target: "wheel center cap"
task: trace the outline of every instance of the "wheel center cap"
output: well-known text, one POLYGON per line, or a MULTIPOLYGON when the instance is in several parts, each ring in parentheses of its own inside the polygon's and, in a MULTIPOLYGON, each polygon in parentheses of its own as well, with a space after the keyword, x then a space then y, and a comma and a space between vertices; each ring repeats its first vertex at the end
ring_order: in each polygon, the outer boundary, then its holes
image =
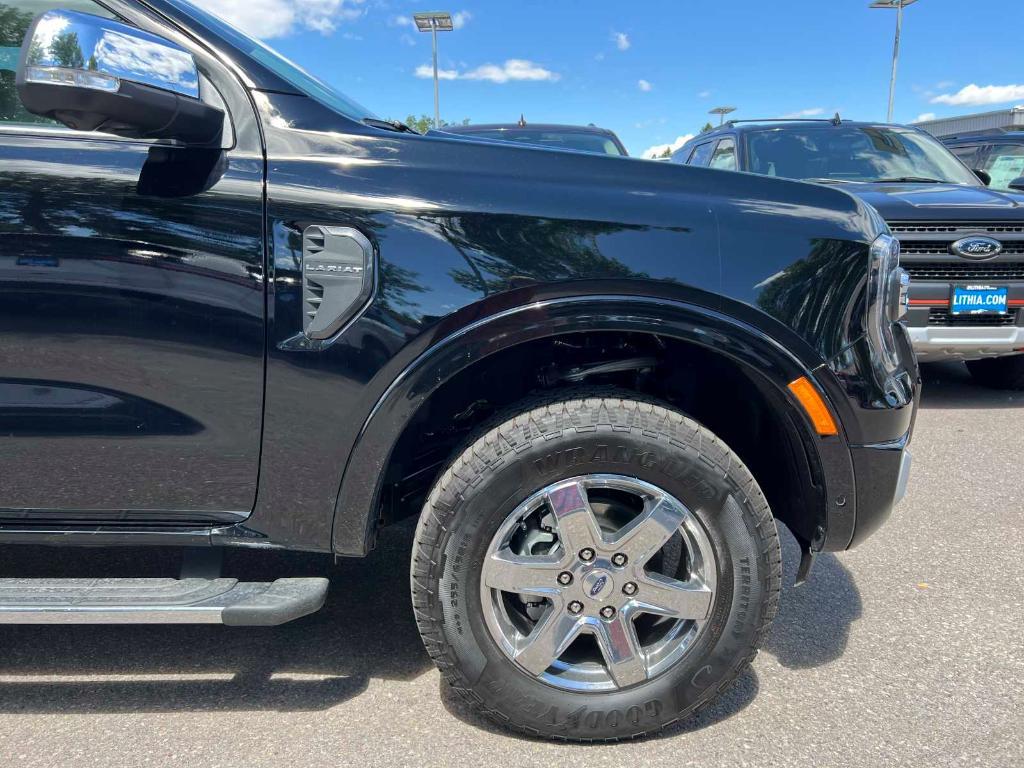
POLYGON ((607 571, 596 569, 587 574, 583 581, 583 588, 586 595, 591 599, 600 600, 614 591, 614 584, 611 576, 607 571))

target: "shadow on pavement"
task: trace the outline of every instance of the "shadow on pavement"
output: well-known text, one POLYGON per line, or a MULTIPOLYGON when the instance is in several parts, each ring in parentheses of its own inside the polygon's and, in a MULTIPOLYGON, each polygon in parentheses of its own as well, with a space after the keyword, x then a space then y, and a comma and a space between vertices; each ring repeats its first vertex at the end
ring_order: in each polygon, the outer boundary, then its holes
POLYGON ((791 669, 805 669, 824 665, 840 657, 845 651, 851 626, 861 615, 862 605, 859 592, 849 571, 834 553, 822 553, 817 557, 808 581, 799 587, 794 585, 801 552, 797 542, 785 527, 780 525, 779 530, 783 553, 783 586, 779 609, 770 636, 761 651, 775 657, 782 666, 791 669))
POLYGON ((921 408, 956 409, 991 409, 1024 408, 1024 392, 993 389, 975 383, 963 362, 921 363, 921 369, 923 381, 921 404, 921 408))
MULTIPOLYGON (((367 560, 341 560, 335 566, 329 557, 288 553, 229 552, 225 572, 243 579, 272 579, 278 574, 331 576, 327 606, 318 613, 277 628, 239 628, 187 625, 85 626, 0 626, 0 713, 88 713, 281 710, 286 711, 323 710, 341 703, 365 691, 370 679, 410 680, 433 668, 418 636, 410 605, 408 567, 412 528, 404 526, 386 530, 376 551, 367 560)), ((101 562, 106 576, 174 576, 178 558, 164 550, 88 550, 10 547, 5 549, 0 576, 97 576, 88 566, 101 562)))

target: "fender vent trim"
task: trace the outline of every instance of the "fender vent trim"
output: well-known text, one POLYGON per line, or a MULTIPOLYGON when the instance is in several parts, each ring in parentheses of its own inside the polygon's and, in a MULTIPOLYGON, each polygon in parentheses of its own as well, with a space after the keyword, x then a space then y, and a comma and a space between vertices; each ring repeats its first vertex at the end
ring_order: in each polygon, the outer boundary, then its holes
POLYGON ((303 230, 302 244, 303 264, 303 332, 308 339, 323 340, 332 337, 363 307, 371 297, 375 279, 374 252, 370 242, 358 229, 311 224, 303 230))

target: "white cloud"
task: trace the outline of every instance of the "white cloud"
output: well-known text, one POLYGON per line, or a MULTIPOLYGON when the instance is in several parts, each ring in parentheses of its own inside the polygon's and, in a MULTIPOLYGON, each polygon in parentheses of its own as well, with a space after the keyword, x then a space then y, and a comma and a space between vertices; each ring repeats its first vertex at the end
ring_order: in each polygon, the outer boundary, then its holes
POLYGON ((297 30, 311 30, 326 34, 333 32, 341 22, 357 18, 362 12, 360 6, 364 0, 200 0, 200 6, 257 38, 272 38, 285 36, 297 30))
POLYGON ((612 39, 619 51, 627 51, 631 46, 631 42, 627 34, 622 32, 612 32, 612 39))
MULTIPOLYGON (((433 66, 424 64, 417 67, 415 71, 415 76, 420 78, 429 79, 433 79, 433 66)), ((439 68, 438 71, 438 80, 454 80, 458 79, 460 75, 456 70, 439 68)))
POLYGON ((452 14, 453 26, 456 29, 462 29, 465 25, 472 17, 470 12, 464 10, 452 14))
POLYGON ((651 91, 653 86, 650 82, 644 79, 640 79, 637 83, 637 87, 638 87, 640 91, 647 92, 651 91))
POLYGON ((953 93, 941 94, 930 99, 931 103, 959 106, 966 105, 988 105, 1005 103, 1024 99, 1024 85, 995 85, 979 86, 972 83, 953 93))
POLYGON ((935 112, 929 112, 918 115, 911 123, 918 123, 928 121, 935 120, 937 116, 935 112))
POLYGON ((698 98, 705 99, 711 96, 711 90, 706 90, 699 92, 697 95, 698 98))
POLYGON ((643 151, 642 156, 644 158, 651 159, 662 155, 667 149, 673 152, 679 149, 681 146, 694 137, 693 134, 678 136, 673 143, 656 145, 650 147, 643 151))
MULTIPOLYGON (((508 59, 502 65, 490 64, 485 64, 472 69, 461 71, 453 69, 440 69, 438 73, 439 80, 471 80, 504 83, 511 81, 557 81, 561 76, 529 60, 515 59, 508 59)), ((416 77, 425 78, 432 78, 434 73, 431 65, 419 65, 415 71, 416 77)))
POLYGON ((818 116, 824 113, 825 109, 818 107, 814 108, 811 108, 800 110, 782 115, 781 119, 793 119, 808 118, 818 116))
POLYGON ((411 47, 416 45, 416 41, 413 36, 407 33, 403 33, 400 37, 400 42, 405 45, 411 47))

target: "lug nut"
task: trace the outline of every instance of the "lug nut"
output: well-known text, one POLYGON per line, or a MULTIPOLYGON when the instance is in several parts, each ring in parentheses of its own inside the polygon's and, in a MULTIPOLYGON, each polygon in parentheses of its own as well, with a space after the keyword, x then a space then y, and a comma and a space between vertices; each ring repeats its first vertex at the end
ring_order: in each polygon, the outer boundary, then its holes
POLYGON ((564 586, 570 585, 573 581, 573 577, 571 573, 567 572, 561 572, 557 578, 558 583, 564 586))
POLYGON ((612 619, 616 613, 616 609, 612 606, 605 606, 600 610, 600 614, 602 618, 607 619, 612 619))
POLYGON ((611 561, 614 565, 618 567, 622 567, 626 565, 628 561, 628 557, 623 553, 617 553, 612 556, 611 561))
POLYGON ((580 560, 585 562, 589 562, 594 559, 595 555, 594 549, 589 548, 585 548, 580 551, 578 556, 580 560))
POLYGON ((568 604, 568 610, 570 614, 576 615, 582 612, 583 606, 581 602, 577 601, 573 601, 568 604))
POLYGON ((622 590, 624 594, 628 596, 632 596, 636 594, 638 590, 637 584, 633 582, 628 582, 623 585, 622 590))

